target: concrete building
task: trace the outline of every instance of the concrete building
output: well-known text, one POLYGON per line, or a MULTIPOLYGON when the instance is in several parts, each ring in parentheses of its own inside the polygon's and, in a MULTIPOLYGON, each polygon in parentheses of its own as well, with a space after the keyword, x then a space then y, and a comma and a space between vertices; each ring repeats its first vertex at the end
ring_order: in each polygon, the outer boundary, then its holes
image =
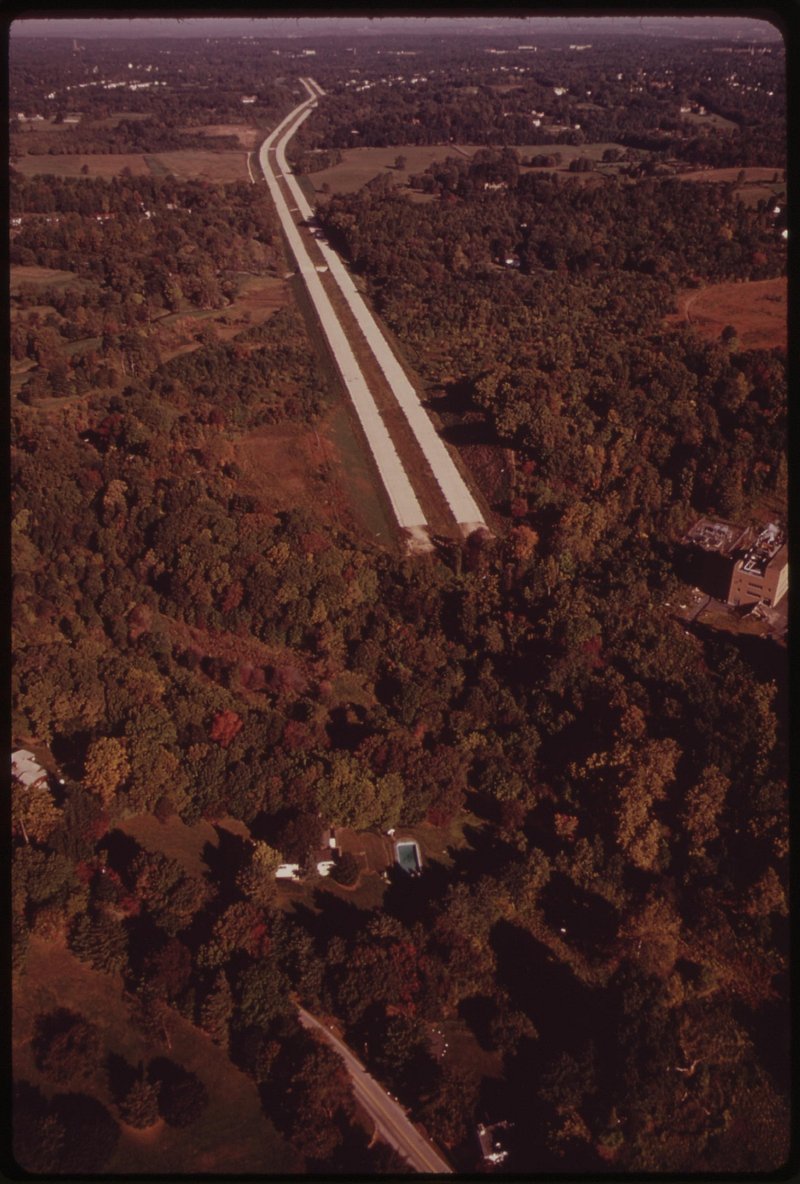
POLYGON ((734 556, 742 552, 752 538, 752 530, 719 519, 700 518, 682 538, 678 570, 682 579, 720 600, 727 600, 730 587, 734 556))
POLYGON ((788 548, 785 534, 777 524, 771 523, 764 527, 742 556, 734 563, 727 600, 730 605, 765 604, 771 608, 779 603, 788 590, 788 548))

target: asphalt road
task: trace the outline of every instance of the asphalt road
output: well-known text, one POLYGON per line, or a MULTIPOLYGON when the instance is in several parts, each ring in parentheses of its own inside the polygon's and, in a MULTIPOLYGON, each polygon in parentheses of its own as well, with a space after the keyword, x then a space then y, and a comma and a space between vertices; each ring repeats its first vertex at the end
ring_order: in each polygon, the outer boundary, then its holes
POLYGON ((317 93, 307 86, 310 96, 283 120, 266 139, 260 148, 259 161, 298 269, 304 280, 343 381, 353 403, 399 525, 421 542, 427 539, 427 521, 389 433, 383 421, 347 338, 307 251, 274 171, 285 172, 286 164, 277 165, 276 140, 281 149, 309 114, 317 100, 317 93))
POLYGON ((381 1138, 403 1156, 417 1172, 432 1174, 452 1174, 453 1169, 411 1123, 403 1110, 385 1091, 366 1070, 349 1048, 319 1021, 302 1008, 298 1008, 300 1020, 304 1027, 320 1033, 342 1058, 351 1077, 356 1098, 373 1120, 381 1138))
MULTIPOLYGON (((397 359, 339 257, 325 241, 317 239, 317 244, 331 275, 345 299, 412 430, 453 515, 465 535, 486 526, 482 513, 397 359)), ((313 79, 300 79, 309 94, 309 99, 288 116, 271 135, 262 147, 261 161, 269 184, 277 185, 269 167, 268 154, 275 140, 275 163, 287 186, 295 204, 292 208, 307 220, 313 218, 313 211, 294 176, 290 174, 285 155, 286 144, 303 121, 310 113, 319 95, 323 93, 313 79)), ((301 246, 308 268, 312 266, 295 224, 290 224, 295 237, 289 235, 282 211, 289 217, 288 206, 280 193, 280 201, 276 198, 281 219, 294 251, 296 242, 301 246)), ((322 292, 331 316, 336 317, 314 269, 314 283, 308 287, 316 306, 315 289, 322 292)), ((380 464, 379 456, 373 447, 373 453, 380 464)), ((308 273, 301 267, 304 277, 308 273)))

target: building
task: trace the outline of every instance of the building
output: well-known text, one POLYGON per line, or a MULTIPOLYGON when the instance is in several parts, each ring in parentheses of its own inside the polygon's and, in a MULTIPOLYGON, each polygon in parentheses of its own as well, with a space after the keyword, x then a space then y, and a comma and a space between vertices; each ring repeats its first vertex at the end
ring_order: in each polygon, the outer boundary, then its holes
POLYGON ((21 749, 12 753, 11 762, 12 776, 24 786, 28 787, 38 784, 47 784, 48 776, 47 772, 40 766, 31 752, 27 750, 21 749))
POLYGON ((487 1126, 480 1122, 477 1127, 477 1136, 484 1164, 488 1167, 494 1167, 504 1162, 508 1157, 508 1151, 504 1149, 497 1136, 497 1131, 509 1129, 511 1124, 506 1121, 487 1126))
POLYGON ((761 530, 756 538, 734 565, 727 598, 728 603, 732 605, 764 604, 772 608, 781 601, 788 589, 788 548, 785 534, 776 523, 770 523, 761 530))
POLYGON ((752 537, 752 532, 746 528, 719 519, 701 518, 690 529, 681 541, 681 553, 677 570, 684 580, 720 600, 727 600, 730 587, 734 556, 743 550, 752 537))

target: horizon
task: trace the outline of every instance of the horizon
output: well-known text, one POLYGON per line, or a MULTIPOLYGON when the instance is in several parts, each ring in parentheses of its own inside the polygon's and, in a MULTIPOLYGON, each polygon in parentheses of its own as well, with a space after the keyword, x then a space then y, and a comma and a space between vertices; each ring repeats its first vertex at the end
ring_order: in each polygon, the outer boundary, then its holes
POLYGON ((67 14, 63 16, 18 18, 9 26, 10 37, 75 38, 91 39, 111 36, 123 39, 162 37, 176 38, 321 37, 345 35, 376 37, 383 35, 480 34, 503 36, 635 34, 639 35, 715 39, 782 40, 781 30, 765 17, 749 17, 679 14, 668 16, 447 16, 416 17, 378 16, 224 17, 73 17, 67 14))

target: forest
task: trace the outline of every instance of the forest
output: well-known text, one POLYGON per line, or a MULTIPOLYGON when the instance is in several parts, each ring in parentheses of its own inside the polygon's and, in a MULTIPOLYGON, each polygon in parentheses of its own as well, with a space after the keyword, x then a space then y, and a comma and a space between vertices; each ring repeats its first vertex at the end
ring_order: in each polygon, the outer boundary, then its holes
MULTIPOLYGON (((509 47, 504 65, 526 64, 522 94, 497 93, 486 47, 453 38, 442 51, 400 38, 395 47, 438 76, 403 95, 374 39, 352 54, 334 38, 313 59, 313 75, 331 93, 304 126, 296 167, 311 172, 319 148, 335 163, 352 126, 365 144, 442 143, 442 158, 411 180, 423 204, 383 179, 320 203, 317 216, 419 377, 429 407, 491 507, 492 532, 412 557, 327 512, 325 485, 300 499, 287 488, 270 504, 244 488, 240 442, 252 432, 319 432, 343 400, 296 302, 230 332, 202 316, 236 308, 240 272, 280 277, 287 261, 265 187, 122 174, 106 179, 11 172, 11 512, 13 745, 33 750, 52 774, 46 785, 11 787, 15 1160, 33 1173, 126 1171, 136 1132, 159 1132, 145 1171, 160 1172, 159 1150, 217 1129, 224 1082, 251 1097, 281 1171, 398 1175, 408 1167, 365 1128, 339 1056, 299 1026, 296 1004, 328 1018, 462 1172, 480 1167, 476 1122, 507 1121, 508 1172, 767 1172, 789 1155, 788 679, 785 647, 687 627, 675 617, 677 539, 701 513, 745 521, 786 511, 786 350, 743 348, 732 325, 714 343, 667 319, 680 289, 785 275, 786 245, 769 203, 745 204, 732 184, 620 173, 599 183, 523 172, 513 145, 559 141, 499 132, 498 113, 533 101, 559 117, 553 85, 597 106, 578 130, 598 141, 664 136, 675 152, 672 99, 685 96, 742 123, 739 131, 679 138, 684 160, 785 167, 780 48, 745 60, 759 88, 725 101, 721 79, 735 55, 703 42, 601 44, 571 58, 556 44, 530 59, 509 47), (343 863, 334 885, 313 872, 321 830, 332 827, 376 837, 399 827, 454 838, 447 856, 412 878, 393 868, 367 903, 368 875, 343 863), (168 348, 164 324, 174 314, 200 317, 180 349, 168 348), (287 859, 306 869, 301 895, 288 894, 274 872, 287 859), (444 1024, 469 1051, 445 1056, 432 1034, 444 1024), (635 105, 621 82, 637 70, 654 71, 635 105), (67 983, 83 983, 107 1002, 93 1011, 67 983), (452 137, 487 146, 469 160, 449 149, 452 137), (192 860, 165 836, 202 836, 192 860), (344 85, 353 75, 376 85, 355 94, 344 85)), ((12 55, 10 111, 35 112, 42 92, 153 61, 186 105, 142 89, 124 97, 125 110, 148 115, 96 137, 90 128, 12 134, 15 142, 78 132, 81 152, 152 151, 206 122, 243 121, 240 93, 259 93, 246 118, 268 130, 297 102, 296 76, 312 72, 298 44, 188 43, 129 46, 19 45, 12 55)), ((110 95, 80 91, 87 121, 112 112, 110 95)))

